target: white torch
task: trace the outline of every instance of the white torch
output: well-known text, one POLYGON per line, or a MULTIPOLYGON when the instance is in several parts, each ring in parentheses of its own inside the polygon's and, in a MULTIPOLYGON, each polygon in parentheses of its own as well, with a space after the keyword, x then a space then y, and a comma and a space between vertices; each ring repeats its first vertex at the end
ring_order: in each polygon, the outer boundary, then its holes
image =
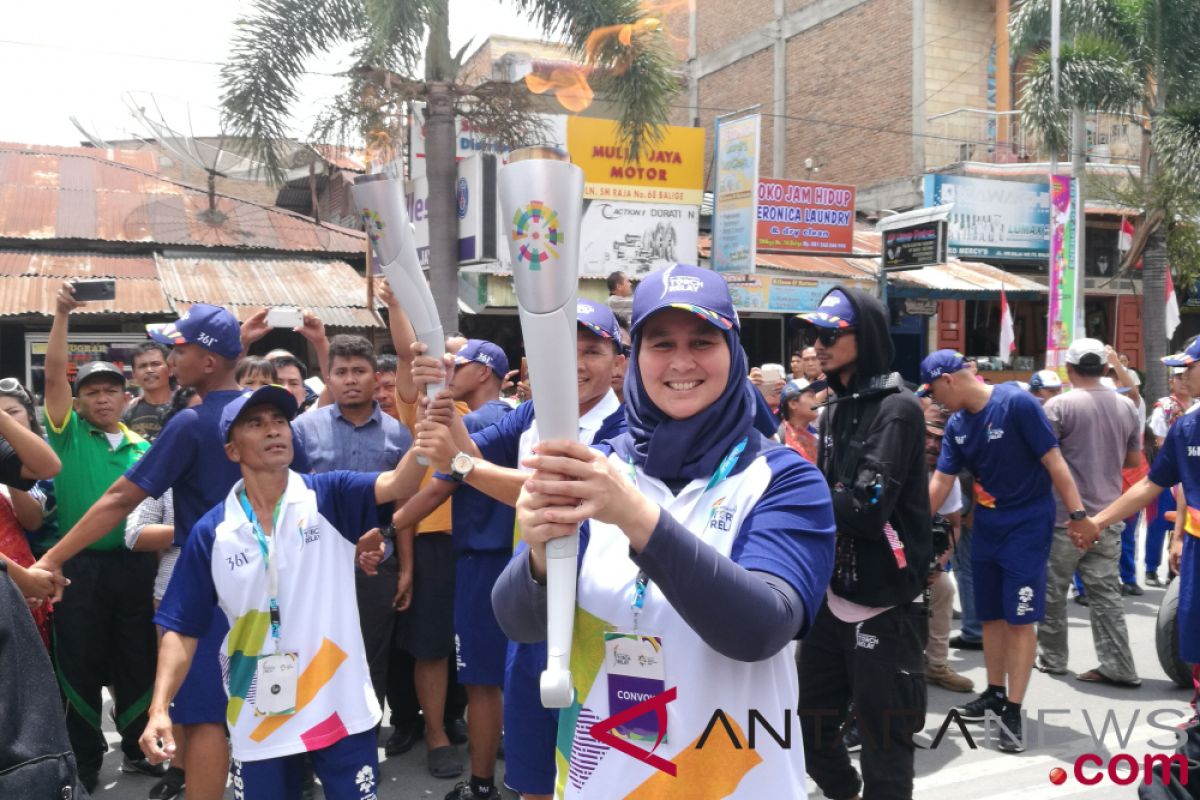
MULTIPOLYGON (((540 438, 578 440, 578 394, 576 361, 578 264, 584 176, 559 150, 541 147, 514 151, 497 176, 502 219, 506 221, 521 326, 536 409, 536 421, 540 438)), ((548 662, 540 682, 541 699, 546 708, 564 708, 573 702, 573 693, 569 659, 571 653, 576 596, 576 573, 578 533, 547 542, 548 662)))
MULTIPOLYGON (((426 354, 442 362, 445 351, 445 336, 433 297, 421 267, 406 205, 402 184, 384 173, 356 176, 351 193, 359 210, 372 246, 394 295, 412 323, 417 339, 427 346, 426 354)), ((427 391, 431 399, 445 384, 430 384, 427 391)))

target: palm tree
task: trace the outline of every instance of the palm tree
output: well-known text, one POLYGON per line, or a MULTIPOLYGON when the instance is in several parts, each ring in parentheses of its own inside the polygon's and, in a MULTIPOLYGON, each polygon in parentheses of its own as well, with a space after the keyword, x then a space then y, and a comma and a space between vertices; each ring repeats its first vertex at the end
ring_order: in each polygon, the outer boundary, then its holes
POLYGON ((1141 114, 1142 144, 1140 170, 1130 172, 1122 184, 1100 187, 1111 196, 1142 211, 1136 222, 1133 247, 1121 265, 1127 270, 1141 258, 1144 288, 1143 335, 1147 366, 1146 396, 1153 398, 1166 394, 1165 371, 1155 368, 1166 351, 1164 304, 1168 259, 1187 274, 1197 267, 1184 262, 1199 251, 1194 212, 1200 200, 1200 17, 1194 0, 1062 0, 1061 99, 1056 106, 1052 92, 1049 41, 1051 0, 1026 0, 1011 18, 1010 27, 1013 57, 1032 56, 1019 104, 1024 124, 1041 136, 1049 148, 1062 152, 1066 142, 1066 108, 1141 114))
MULTIPOLYGON (((455 227, 455 115, 464 116, 513 147, 536 142, 540 128, 526 87, 505 87, 488 82, 468 86, 457 80, 464 52, 450 53, 448 0, 257 0, 251 15, 239 20, 231 57, 222 70, 224 110, 233 133, 249 140, 252 152, 278 181, 283 172, 281 143, 288 138, 288 119, 307 60, 351 43, 355 67, 348 72, 346 89, 319 121, 313 138, 360 136, 385 161, 397 151, 407 103, 418 100, 426 103, 426 156, 429 185, 431 286, 445 330, 457 330, 457 235, 455 227), (414 77, 424 49, 424 77, 414 77)), ((638 0, 512 0, 516 10, 538 23, 546 36, 560 38, 585 65, 571 75, 589 97, 593 90, 615 110, 630 160, 659 138, 659 127, 667 122, 670 100, 681 84, 666 35, 638 0)))

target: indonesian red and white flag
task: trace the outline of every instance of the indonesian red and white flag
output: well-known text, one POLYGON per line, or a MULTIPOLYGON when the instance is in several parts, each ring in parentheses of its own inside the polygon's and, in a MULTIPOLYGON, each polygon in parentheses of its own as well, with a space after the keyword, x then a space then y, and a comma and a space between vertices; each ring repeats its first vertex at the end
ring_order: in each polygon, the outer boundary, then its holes
POLYGON ((1128 252, 1132 247, 1132 243, 1134 232, 1134 227, 1128 218, 1122 218, 1121 226, 1118 241, 1118 250, 1121 252, 1128 252))
POLYGON ((1169 264, 1166 270, 1166 288, 1164 325, 1168 341, 1172 338, 1175 331, 1180 322, 1180 311, 1169 264))
POLYGON ((1006 295, 1002 285, 1000 296, 1001 325, 1000 336, 999 357, 1000 361, 1006 363, 1010 361, 1016 350, 1013 320, 1011 310, 1007 302, 1006 295))

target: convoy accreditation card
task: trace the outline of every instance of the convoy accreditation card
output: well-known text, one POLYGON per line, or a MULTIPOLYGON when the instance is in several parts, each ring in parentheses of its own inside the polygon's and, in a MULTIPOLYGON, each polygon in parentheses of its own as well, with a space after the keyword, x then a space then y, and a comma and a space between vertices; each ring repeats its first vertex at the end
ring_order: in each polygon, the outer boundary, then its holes
POLYGON ((288 715, 295 712, 298 682, 298 653, 286 652, 262 657, 258 660, 256 674, 256 692, 254 705, 256 714, 262 716, 288 715))
MULTIPOLYGON (((614 716, 665 691, 665 680, 662 637, 628 633, 607 632, 605 636, 605 660, 608 678, 609 717, 614 716)), ((614 727, 612 731, 615 735, 629 740, 650 742, 667 741, 665 728, 661 733, 655 711, 651 710, 626 723, 614 727)))

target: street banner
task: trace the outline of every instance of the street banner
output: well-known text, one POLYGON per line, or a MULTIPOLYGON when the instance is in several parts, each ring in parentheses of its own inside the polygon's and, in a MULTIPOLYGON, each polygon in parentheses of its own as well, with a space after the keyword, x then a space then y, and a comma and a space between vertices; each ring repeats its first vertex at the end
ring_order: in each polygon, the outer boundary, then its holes
POLYGON ((1052 207, 1050 239, 1051 254, 1048 293, 1047 342, 1046 369, 1062 369, 1066 350, 1075 336, 1076 304, 1076 271, 1074 247, 1074 186, 1070 177, 1055 175, 1051 183, 1051 203, 1052 207))
POLYGON ((831 279, 819 279, 784 276, 771 276, 760 274, 727 274, 723 276, 728 284, 735 307, 740 311, 752 311, 794 314, 816 310, 825 294, 831 289, 837 287, 850 287, 870 290, 873 282, 849 282, 831 279))
POLYGON ((588 199, 698 205, 702 202, 704 178, 704 129, 666 125, 660 128, 661 138, 651 147, 645 147, 636 162, 629 162, 616 120, 571 116, 566 121, 567 148, 572 162, 583 170, 585 178, 584 197, 588 199))
MULTIPOLYGON (((500 166, 506 165, 511 148, 509 144, 498 141, 463 117, 455 117, 455 136, 456 158, 459 162, 475 154, 491 154, 498 158, 500 166)), ((410 180, 426 176, 424 104, 414 104, 414 112, 410 117, 410 180)), ((537 114, 543 141, 538 143, 566 149, 566 115, 537 114)))
MULTIPOLYGON (((496 246, 500 235, 494 221, 498 212, 495 191, 496 158, 490 155, 478 154, 458 162, 455 185, 456 217, 453 222, 458 227, 458 261, 463 264, 492 259, 507 248, 496 246)), ((405 183, 406 205, 414 230, 414 237, 420 262, 423 267, 429 267, 429 241, 428 178, 423 176, 405 183)))
POLYGON ((791 252, 851 253, 853 249, 853 235, 855 215, 855 186, 849 185, 767 178, 760 178, 757 190, 757 248, 762 251, 791 252))
POLYGON ((606 276, 619 269, 634 278, 677 262, 698 264, 699 206, 616 202, 591 200, 586 202, 581 232, 580 255, 580 275, 606 276))
POLYGON ((756 260, 757 188, 759 161, 761 116, 757 114, 716 121, 716 156, 712 259, 712 268, 719 272, 754 273, 756 260))
POLYGON ((952 175, 932 174, 924 177, 924 206, 952 204, 953 208, 948 217, 948 254, 965 259, 980 258, 1003 259, 1045 259, 1049 257, 1050 189, 1048 184, 973 178, 952 175))

